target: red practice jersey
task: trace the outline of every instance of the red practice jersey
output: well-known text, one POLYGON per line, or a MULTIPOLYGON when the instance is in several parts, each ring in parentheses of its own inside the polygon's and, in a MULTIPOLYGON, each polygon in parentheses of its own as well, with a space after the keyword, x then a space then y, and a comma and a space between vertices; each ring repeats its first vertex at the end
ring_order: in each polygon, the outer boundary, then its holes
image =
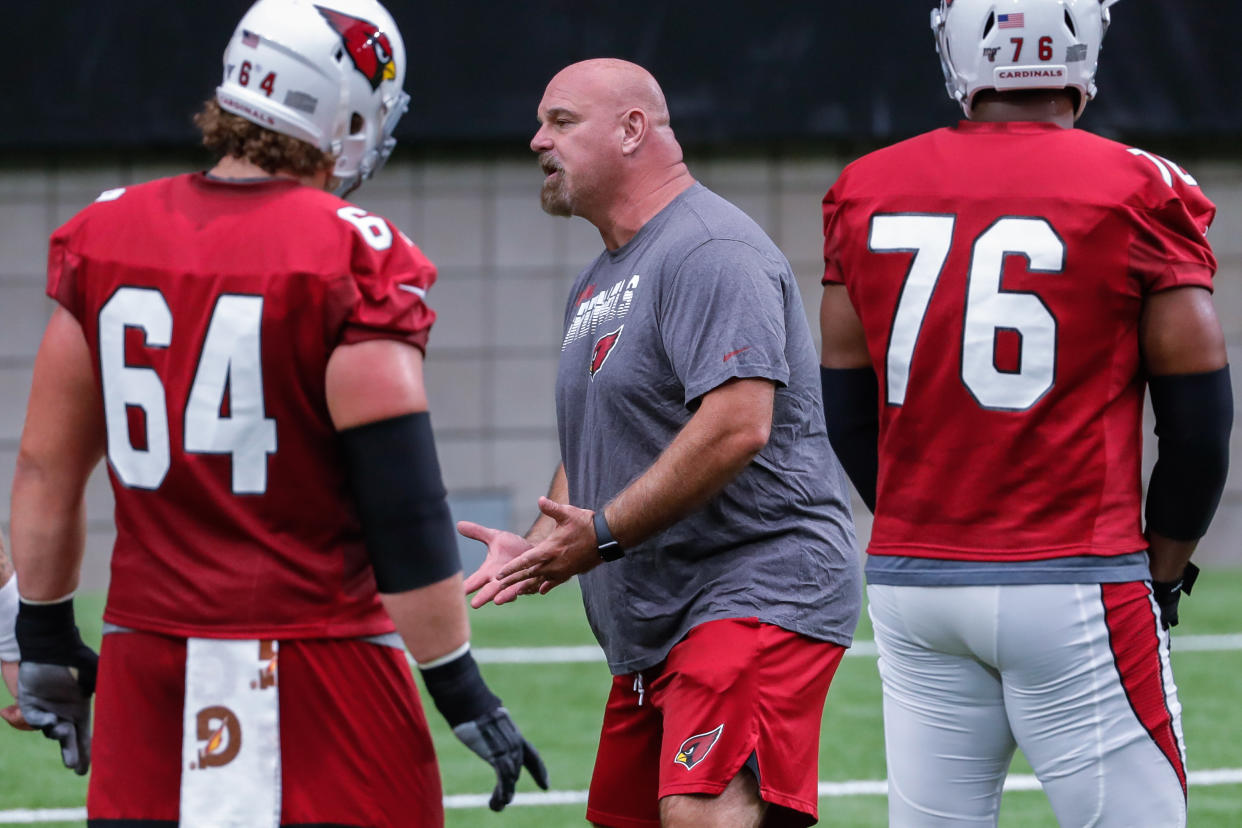
POLYGON ((436 315, 423 301, 436 270, 414 245, 383 219, 324 192, 284 179, 228 184, 194 173, 106 192, 51 236, 48 293, 79 320, 89 345, 105 411, 109 470, 115 496, 117 533, 105 619, 115 624, 169 634, 217 637, 345 637, 377 634, 394 629, 380 602, 325 397, 325 368, 336 345, 380 338, 404 341, 422 348, 436 315))
POLYGON ((1146 549, 1140 519, 1142 407, 1145 383, 1139 353, 1139 317, 1146 294, 1181 286, 1211 287, 1216 263, 1204 234, 1216 211, 1187 173, 1167 160, 1087 133, 1045 123, 961 123, 874 152, 847 167, 824 199, 826 283, 843 283, 859 314, 880 386, 879 478, 870 554, 969 560, 1034 560, 1080 555, 1117 555, 1146 549))

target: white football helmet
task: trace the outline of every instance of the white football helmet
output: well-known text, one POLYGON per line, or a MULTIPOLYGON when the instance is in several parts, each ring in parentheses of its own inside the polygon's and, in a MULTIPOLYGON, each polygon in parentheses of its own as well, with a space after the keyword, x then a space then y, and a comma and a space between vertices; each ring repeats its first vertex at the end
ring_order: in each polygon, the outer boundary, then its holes
POLYGON ((1081 115, 1087 103, 1096 93, 1095 77, 1102 40, 1110 22, 1109 8, 1120 0, 941 0, 939 7, 931 11, 931 22, 950 97, 960 103, 968 117, 972 114, 974 95, 981 89, 1007 90, 1049 88, 1074 88, 1080 93, 1076 117, 1081 115))
POLYGON ((300 139, 336 156, 334 176, 340 182, 333 190, 339 195, 347 194, 382 167, 396 145, 392 132, 408 105, 409 97, 403 90, 406 54, 400 33, 388 12, 374 0, 258 0, 241 19, 224 53, 224 78, 215 95, 221 108, 274 131, 300 139))

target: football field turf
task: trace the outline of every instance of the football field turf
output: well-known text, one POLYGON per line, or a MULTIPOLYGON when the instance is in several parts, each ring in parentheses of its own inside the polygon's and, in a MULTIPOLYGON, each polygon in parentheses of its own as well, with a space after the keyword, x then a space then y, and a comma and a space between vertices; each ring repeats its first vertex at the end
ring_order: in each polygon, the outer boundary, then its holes
MULTIPOLYGON (((453 828, 504 826, 549 828, 584 825, 582 797, 589 781, 608 676, 604 663, 592 661, 549 662, 547 647, 593 645, 575 585, 568 584, 543 597, 528 597, 506 607, 491 607, 472 613, 475 648, 537 648, 502 653, 509 662, 484 664, 484 673, 549 766, 552 789, 570 804, 547 804, 548 796, 522 797, 537 790, 523 774, 518 802, 498 816, 475 804, 492 786, 490 769, 455 740, 433 710, 430 714, 449 806, 446 823, 453 828)), ((1184 727, 1192 774, 1218 770, 1231 771, 1232 784, 1196 785, 1192 776, 1190 825, 1199 828, 1242 825, 1242 707, 1236 699, 1242 680, 1242 619, 1236 608, 1242 591, 1242 570, 1205 571, 1192 598, 1185 599, 1174 641, 1174 668, 1183 707, 1184 727)), ((844 660, 830 692, 822 730, 820 780, 828 783, 860 782, 863 790, 874 790, 885 776, 878 673, 873 655, 856 654, 844 660)), ((21 734, 4 727, 0 732, 0 825, 34 821, 44 825, 83 825, 78 815, 85 799, 85 782, 61 767, 55 746, 37 734, 21 734), (46 809, 76 809, 58 817, 46 809)), ((875 793, 841 793, 843 786, 831 786, 831 795, 820 799, 820 825, 885 826, 885 797, 875 793)), ((1001 826, 1056 826, 1045 798, 1040 791, 1008 791, 1004 797, 1001 826)), ((98 641, 99 596, 80 597, 78 612, 87 641, 98 641)), ((865 613, 857 635, 860 644, 872 641, 865 613)), ((1029 776, 1029 766, 1018 756, 1011 773, 1029 776)), ((0 688, 0 707, 11 702, 0 688)))

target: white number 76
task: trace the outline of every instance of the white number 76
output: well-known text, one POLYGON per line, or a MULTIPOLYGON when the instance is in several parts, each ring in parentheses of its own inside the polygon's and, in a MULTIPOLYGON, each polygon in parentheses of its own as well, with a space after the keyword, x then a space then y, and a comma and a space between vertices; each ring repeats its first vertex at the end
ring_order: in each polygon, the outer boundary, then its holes
MULTIPOLYGON (((1027 258, 1029 272, 1056 273, 1065 269, 1065 246, 1046 219, 1035 217, 1001 217, 974 240, 968 274, 962 333, 961 377, 966 387, 982 408, 1015 411, 1028 410, 1051 389, 1055 380, 1057 321, 1045 303, 1034 293, 1004 290, 1001 283, 1005 259, 1012 254, 1027 258), (1018 370, 1009 372, 996 367, 996 332, 1005 329, 1016 331, 1021 340, 1018 370)), ((914 252, 894 314, 886 354, 887 404, 904 405, 910 381, 911 366, 930 302, 952 247, 956 216, 929 214, 879 214, 872 218, 868 247, 875 253, 914 252)))

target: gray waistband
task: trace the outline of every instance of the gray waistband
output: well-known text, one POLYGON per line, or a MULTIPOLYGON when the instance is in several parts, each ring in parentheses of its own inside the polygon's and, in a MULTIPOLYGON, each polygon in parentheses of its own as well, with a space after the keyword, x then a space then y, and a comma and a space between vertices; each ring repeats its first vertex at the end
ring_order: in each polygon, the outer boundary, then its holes
POLYGON ((868 555, 865 570, 868 583, 901 586, 955 586, 1077 583, 1118 583, 1147 580, 1150 576, 1148 557, 1146 550, 1117 556, 1079 556, 1031 561, 965 561, 893 556, 868 555))
MULTIPOLYGON (((405 650, 400 637, 396 632, 372 636, 361 637, 353 640, 358 640, 380 646, 384 646, 400 650, 405 650)), ((102 626, 102 633, 105 635, 121 633, 137 632, 137 630, 110 623, 105 621, 102 626)))

